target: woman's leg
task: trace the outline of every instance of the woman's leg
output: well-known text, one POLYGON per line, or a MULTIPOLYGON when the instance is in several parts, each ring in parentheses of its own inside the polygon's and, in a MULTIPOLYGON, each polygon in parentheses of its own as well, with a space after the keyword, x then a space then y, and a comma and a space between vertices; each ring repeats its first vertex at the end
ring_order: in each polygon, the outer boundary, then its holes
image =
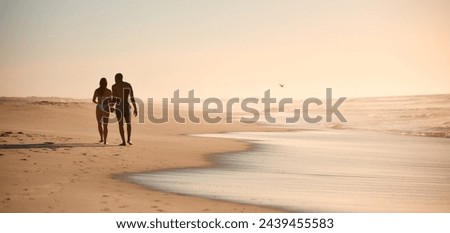
POLYGON ((101 111, 98 107, 97 105, 96 112, 96 116, 98 127, 98 131, 100 135, 100 141, 98 142, 104 142, 103 139, 103 135, 102 120, 102 116, 101 111))
POLYGON ((109 113, 105 114, 104 114, 102 119, 103 129, 103 140, 104 144, 107 144, 108 129, 108 125, 109 113))
POLYGON ((104 144, 107 144, 108 126, 108 124, 103 124, 103 140, 104 144))

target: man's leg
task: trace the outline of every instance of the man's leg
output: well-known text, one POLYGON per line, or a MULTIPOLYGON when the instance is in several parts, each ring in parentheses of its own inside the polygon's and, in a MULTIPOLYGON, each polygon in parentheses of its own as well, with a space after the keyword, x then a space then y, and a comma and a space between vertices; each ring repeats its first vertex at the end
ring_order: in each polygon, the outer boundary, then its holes
POLYGON ((124 120, 123 118, 124 118, 120 109, 116 109, 116 115, 118 120, 119 130, 122 141, 122 144, 121 142, 120 146, 124 146, 126 145, 125 141, 124 132, 123 124, 124 120))
POLYGON ((131 123, 127 124, 127 130, 128 136, 127 134, 128 138, 128 144, 132 145, 133 143, 131 141, 131 124, 129 124, 131 123))
POLYGON ((127 139, 128 139, 127 141, 129 145, 133 145, 132 141, 131 140, 131 133, 132 129, 131 124, 131 119, 130 115, 126 116, 125 115, 125 119, 127 127, 127 139))
POLYGON ((124 146, 126 145, 125 142, 124 131, 123 124, 123 120, 122 120, 120 121, 119 122, 119 130, 122 141, 122 144, 121 142, 120 146, 124 146))

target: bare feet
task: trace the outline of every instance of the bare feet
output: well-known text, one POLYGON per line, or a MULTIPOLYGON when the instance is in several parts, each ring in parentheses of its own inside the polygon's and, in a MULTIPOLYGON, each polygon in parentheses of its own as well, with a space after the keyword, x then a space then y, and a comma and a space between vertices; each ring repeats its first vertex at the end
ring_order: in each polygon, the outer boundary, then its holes
POLYGON ((118 145, 120 146, 126 146, 126 143, 122 143, 120 144, 118 145))
POLYGON ((103 142, 102 138, 99 142, 99 143, 103 143, 103 142))
POLYGON ((129 146, 130 145, 132 145, 134 144, 130 141, 128 141, 129 146))

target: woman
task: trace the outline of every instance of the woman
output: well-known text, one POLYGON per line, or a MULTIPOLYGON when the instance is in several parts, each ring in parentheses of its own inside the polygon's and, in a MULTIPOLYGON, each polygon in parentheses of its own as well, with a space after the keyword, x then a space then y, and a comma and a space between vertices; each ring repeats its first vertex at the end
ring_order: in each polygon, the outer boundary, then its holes
POLYGON ((99 82, 100 87, 95 90, 92 101, 97 104, 96 111, 96 117, 98 125, 98 130, 100 135, 100 139, 99 143, 102 143, 107 144, 108 125, 109 113, 109 104, 111 100, 112 93, 111 90, 107 88, 107 82, 106 78, 101 78, 100 83, 99 82))

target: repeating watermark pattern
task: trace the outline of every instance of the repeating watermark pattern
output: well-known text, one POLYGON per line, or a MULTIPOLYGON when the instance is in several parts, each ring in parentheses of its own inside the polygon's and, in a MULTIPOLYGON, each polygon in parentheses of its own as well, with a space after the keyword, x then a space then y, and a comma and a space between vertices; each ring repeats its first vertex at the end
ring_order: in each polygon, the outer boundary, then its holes
MULTIPOLYGON (((215 97, 210 97, 203 100, 195 96, 195 92, 193 89, 189 91, 187 97, 181 97, 179 89, 174 91, 173 96, 170 100, 171 108, 169 105, 169 98, 163 98, 160 105, 161 111, 156 117, 155 110, 156 103, 153 98, 147 98, 147 119, 152 123, 165 123, 169 122, 169 109, 173 110, 173 119, 179 123, 186 123, 187 120, 193 123, 200 123, 202 119, 206 123, 218 123, 224 121, 227 123, 232 123, 237 120, 240 122, 249 124, 264 120, 269 123, 295 123, 299 122, 301 118, 307 123, 318 123, 324 120, 324 116, 326 122, 332 122, 334 116, 341 122, 348 122, 338 109, 347 97, 340 97, 333 102, 332 93, 332 88, 326 88, 325 105, 325 115, 310 115, 310 105, 320 106, 324 104, 321 99, 314 97, 307 98, 301 104, 302 108, 296 108, 286 113, 286 105, 294 104, 293 98, 283 98, 279 100, 271 96, 270 88, 264 92, 264 96, 262 99, 251 97, 241 99, 237 97, 231 98, 225 101, 215 97), (281 113, 291 114, 291 116, 285 118, 283 122, 277 122, 277 120, 272 114, 272 110, 281 113), (233 110, 252 115, 250 116, 243 116, 238 118, 234 118, 233 110), (187 107, 187 116, 182 116, 181 111, 182 107, 187 107), (263 104, 263 110, 259 112, 255 105, 263 104), (201 104, 201 111, 195 108, 201 104), (196 112, 201 114, 201 116, 195 115, 196 112)), ((139 98, 134 98, 138 111, 138 124, 145 124, 145 104, 143 100, 139 98)), ((116 123, 118 119, 111 115, 108 119, 110 123, 116 123)), ((115 109, 115 111, 123 111, 123 109, 115 109)))

